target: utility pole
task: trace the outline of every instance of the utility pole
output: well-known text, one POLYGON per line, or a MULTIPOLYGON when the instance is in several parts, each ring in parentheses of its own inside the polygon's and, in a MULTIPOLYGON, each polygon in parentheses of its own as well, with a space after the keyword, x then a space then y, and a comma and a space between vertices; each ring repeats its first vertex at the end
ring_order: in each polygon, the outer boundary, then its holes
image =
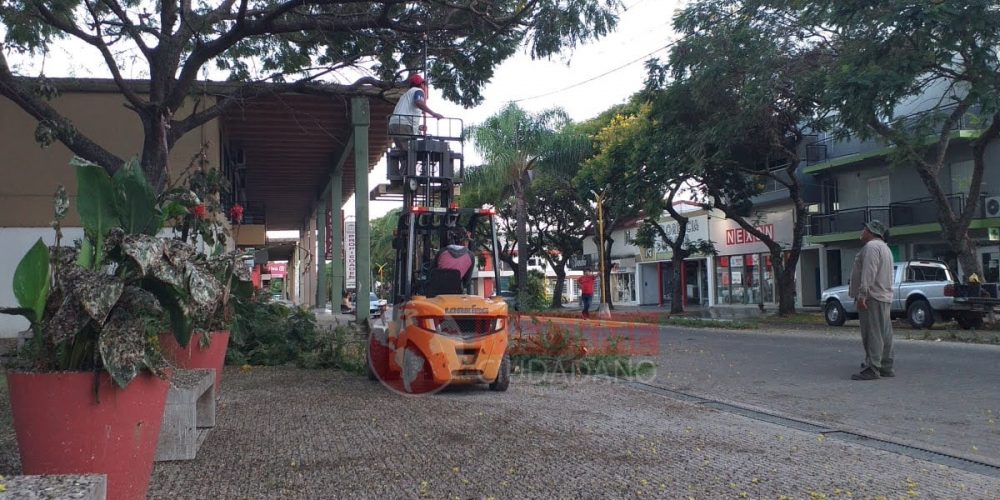
POLYGON ((605 272, 605 256, 604 233, 604 220, 603 213, 604 191, 600 192, 590 191, 594 194, 597 206, 598 230, 598 246, 601 290, 600 305, 597 313, 598 317, 606 318, 610 318, 610 309, 607 300, 607 296, 609 289, 605 272))

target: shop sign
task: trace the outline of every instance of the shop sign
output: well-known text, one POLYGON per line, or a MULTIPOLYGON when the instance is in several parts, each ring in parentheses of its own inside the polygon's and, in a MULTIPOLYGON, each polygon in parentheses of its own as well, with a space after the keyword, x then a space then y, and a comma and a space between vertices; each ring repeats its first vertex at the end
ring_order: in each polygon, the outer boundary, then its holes
MULTIPOLYGON (((768 247, 755 235, 730 219, 718 219, 712 221, 711 234, 717 250, 720 255, 735 255, 764 253, 769 252, 768 247)), ((790 248, 793 234, 793 218, 791 209, 785 209, 775 212, 769 212, 755 222, 754 228, 786 248, 790 248)))
POLYGON ((344 240, 346 244, 345 246, 346 256, 345 262, 346 274, 346 281, 345 285, 347 289, 352 289, 356 288, 356 250, 355 223, 355 219, 350 219, 345 222, 345 236, 344 240))
MULTIPOLYGON (((672 259, 672 250, 666 241, 665 241, 657 235, 655 242, 654 247, 650 248, 641 247, 638 256, 638 260, 646 262, 666 261, 672 259)), ((685 241, 692 242, 698 240, 709 240, 708 223, 708 218, 705 214, 700 216, 693 217, 688 220, 685 233, 685 241)), ((660 224, 666 234, 670 239, 676 238, 679 231, 679 224, 675 221, 671 221, 665 222, 660 224)))

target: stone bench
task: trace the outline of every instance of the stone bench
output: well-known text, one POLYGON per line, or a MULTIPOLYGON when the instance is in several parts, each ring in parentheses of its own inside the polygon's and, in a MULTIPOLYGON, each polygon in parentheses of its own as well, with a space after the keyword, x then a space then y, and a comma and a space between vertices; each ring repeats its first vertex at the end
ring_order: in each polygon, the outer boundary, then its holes
POLYGON ((194 460, 198 450, 211 428, 215 426, 215 418, 216 403, 214 395, 214 385, 215 375, 213 369, 195 370, 176 369, 171 379, 171 387, 168 394, 155 457, 155 461, 194 460))
POLYGON ((0 480, 0 484, 5 484, 6 492, 0 494, 0 498, 7 500, 75 499, 82 500, 105 500, 107 485, 106 475, 41 475, 15 476, 0 480))

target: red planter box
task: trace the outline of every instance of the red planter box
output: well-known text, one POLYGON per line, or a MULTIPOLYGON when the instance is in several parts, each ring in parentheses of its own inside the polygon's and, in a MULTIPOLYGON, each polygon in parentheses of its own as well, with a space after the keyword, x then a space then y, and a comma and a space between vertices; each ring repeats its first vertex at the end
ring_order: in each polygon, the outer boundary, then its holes
POLYGON ((107 474, 108 499, 144 499, 149 483, 169 385, 168 381, 147 373, 140 374, 124 389, 119 388, 106 373, 101 373, 96 398, 94 390, 95 375, 89 372, 25 373, 8 372, 7 377, 15 430, 24 474, 107 474))
POLYGON ((215 379, 214 390, 216 395, 220 395, 222 372, 230 336, 229 331, 220 331, 211 333, 211 344, 206 348, 201 347, 202 332, 193 334, 187 346, 182 348, 171 333, 166 333, 159 336, 160 348, 165 358, 178 368, 189 369, 215 369, 215 379))

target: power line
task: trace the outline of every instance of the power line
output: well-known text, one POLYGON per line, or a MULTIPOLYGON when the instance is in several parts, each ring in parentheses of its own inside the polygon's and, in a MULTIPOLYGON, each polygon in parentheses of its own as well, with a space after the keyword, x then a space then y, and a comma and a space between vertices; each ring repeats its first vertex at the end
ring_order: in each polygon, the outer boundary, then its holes
POLYGON ((521 102, 549 96, 569 90, 597 80, 641 61, 658 52, 670 48, 679 41, 673 41, 648 53, 626 63, 595 76, 562 88, 545 93, 529 97, 514 100, 511 102, 521 102))

